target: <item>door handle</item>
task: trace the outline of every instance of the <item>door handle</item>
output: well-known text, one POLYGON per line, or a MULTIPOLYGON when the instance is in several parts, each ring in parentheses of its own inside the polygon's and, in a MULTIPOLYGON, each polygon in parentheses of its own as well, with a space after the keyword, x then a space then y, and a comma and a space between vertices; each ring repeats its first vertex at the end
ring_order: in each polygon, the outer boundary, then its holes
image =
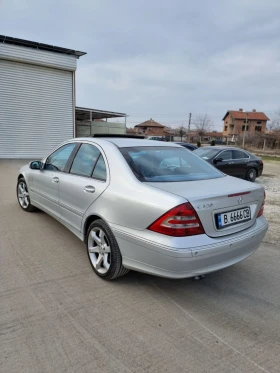
POLYGON ((58 177, 54 177, 52 180, 53 183, 59 183, 59 178, 58 177))
POLYGON ((94 187, 90 185, 84 187, 84 191, 88 193, 94 193, 95 191, 95 187, 94 187))
POLYGON ((229 164, 234 164, 234 162, 229 162, 229 164))

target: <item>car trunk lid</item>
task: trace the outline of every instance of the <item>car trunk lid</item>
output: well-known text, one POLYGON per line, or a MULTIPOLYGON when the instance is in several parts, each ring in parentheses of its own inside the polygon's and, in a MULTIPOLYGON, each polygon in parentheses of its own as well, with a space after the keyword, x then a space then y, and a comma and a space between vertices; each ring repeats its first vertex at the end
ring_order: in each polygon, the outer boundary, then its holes
POLYGON ((211 237, 217 237, 229 235, 250 227, 255 221, 262 204, 264 196, 264 190, 262 186, 229 176, 207 180, 203 180, 182 182, 146 183, 153 187, 164 190, 182 197, 191 203, 198 215, 204 228, 206 234, 211 237), (221 220, 223 225, 226 219, 232 219, 228 225, 221 227, 221 220), (250 218, 248 215, 248 208, 250 211, 250 218), (245 216, 246 213, 246 219, 242 220, 245 216), (225 218, 226 213, 231 213, 226 216, 225 218))

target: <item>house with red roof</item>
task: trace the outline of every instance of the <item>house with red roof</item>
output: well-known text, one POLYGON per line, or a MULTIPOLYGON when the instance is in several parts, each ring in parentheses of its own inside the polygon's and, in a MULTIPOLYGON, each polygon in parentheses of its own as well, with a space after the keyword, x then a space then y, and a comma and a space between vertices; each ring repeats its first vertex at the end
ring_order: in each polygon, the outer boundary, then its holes
POLYGON ((244 133, 246 126, 246 131, 251 134, 264 134, 266 130, 266 125, 269 118, 262 112, 257 112, 254 108, 252 111, 248 112, 243 111, 243 109, 237 110, 228 110, 224 116, 223 119, 224 122, 223 135, 225 137, 233 138, 244 133))
POLYGON ((135 126, 134 129, 136 134, 148 136, 165 136, 166 134, 166 127, 163 125, 155 121, 151 118, 150 119, 146 121, 135 126))

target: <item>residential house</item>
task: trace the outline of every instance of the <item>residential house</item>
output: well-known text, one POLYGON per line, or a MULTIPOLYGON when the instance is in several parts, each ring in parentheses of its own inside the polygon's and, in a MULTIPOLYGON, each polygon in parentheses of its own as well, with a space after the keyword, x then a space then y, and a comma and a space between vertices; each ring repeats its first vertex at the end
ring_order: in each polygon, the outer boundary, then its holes
POLYGON ((235 138, 244 133, 246 125, 247 125, 246 131, 251 134, 264 134, 266 130, 266 125, 269 118, 262 112, 258 112, 254 109, 250 112, 246 112, 241 109, 237 111, 233 110, 228 110, 223 118, 224 123, 223 134, 224 137, 234 140, 235 138))
POLYGON ((166 132, 165 131, 166 127, 163 125, 155 121, 151 118, 150 119, 144 122, 139 124, 134 127, 135 131, 136 134, 148 136, 166 136, 166 132))

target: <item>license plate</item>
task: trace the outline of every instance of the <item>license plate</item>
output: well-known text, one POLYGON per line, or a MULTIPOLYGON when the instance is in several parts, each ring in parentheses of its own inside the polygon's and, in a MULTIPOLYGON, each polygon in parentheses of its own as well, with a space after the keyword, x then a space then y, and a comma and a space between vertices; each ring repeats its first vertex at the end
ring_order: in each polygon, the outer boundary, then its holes
POLYGON ((237 224, 251 220, 251 211, 249 207, 245 207, 245 208, 235 210, 223 213, 217 214, 216 217, 217 228, 220 229, 233 225, 237 224))

